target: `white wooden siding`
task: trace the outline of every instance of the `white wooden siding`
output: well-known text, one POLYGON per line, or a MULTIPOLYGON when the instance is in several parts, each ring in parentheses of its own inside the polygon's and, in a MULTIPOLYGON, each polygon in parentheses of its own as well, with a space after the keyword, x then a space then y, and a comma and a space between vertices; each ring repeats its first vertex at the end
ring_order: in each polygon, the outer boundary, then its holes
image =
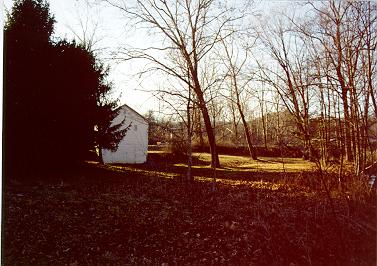
POLYGON ((141 116, 125 105, 121 109, 117 117, 116 116, 112 122, 112 126, 118 124, 126 117, 124 125, 122 128, 127 127, 131 122, 131 126, 124 137, 119 144, 118 149, 114 152, 104 149, 102 150, 103 158, 104 163, 128 163, 132 164, 143 163, 147 160, 148 138, 148 124, 141 116))

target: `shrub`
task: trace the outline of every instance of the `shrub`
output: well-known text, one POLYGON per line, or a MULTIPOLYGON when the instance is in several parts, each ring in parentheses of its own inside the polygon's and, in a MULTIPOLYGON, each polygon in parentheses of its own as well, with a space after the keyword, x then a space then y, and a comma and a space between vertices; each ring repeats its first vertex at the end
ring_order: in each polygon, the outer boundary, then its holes
POLYGON ((188 153, 187 149, 187 145, 186 140, 177 136, 174 136, 167 147, 167 151, 171 153, 174 157, 179 158, 187 157, 188 153))

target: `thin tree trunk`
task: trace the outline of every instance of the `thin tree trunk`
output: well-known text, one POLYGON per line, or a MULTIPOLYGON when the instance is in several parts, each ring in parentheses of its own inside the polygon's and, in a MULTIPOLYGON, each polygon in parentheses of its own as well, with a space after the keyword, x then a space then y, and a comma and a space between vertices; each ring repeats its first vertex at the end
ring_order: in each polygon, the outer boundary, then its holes
POLYGON ((197 106, 195 106, 194 110, 196 126, 196 133, 199 138, 199 145, 201 149, 204 147, 204 143, 203 132, 202 127, 201 114, 200 108, 197 108, 197 106))
POLYGON ((347 96, 347 91, 343 90, 342 91, 343 108, 344 112, 344 135, 345 139, 346 157, 347 161, 351 162, 353 159, 352 148, 351 131, 350 127, 351 127, 350 121, 349 106, 347 96))
POLYGON ((232 100, 230 104, 231 106, 231 110, 233 122, 234 132, 234 136, 235 140, 234 143, 237 144, 238 144, 238 124, 236 120, 236 117, 234 105, 233 101, 232 100))
POLYGON ((187 180, 188 182, 192 182, 193 181, 192 170, 192 137, 191 122, 189 110, 189 103, 187 108, 188 114, 187 136, 187 149, 188 163, 187 176, 187 180))
POLYGON ((248 125, 241 107, 238 103, 238 106, 241 118, 244 128, 247 141, 248 145, 249 152, 251 157, 253 160, 257 160, 257 156, 255 150, 255 149, 252 144, 251 137, 248 125))
POLYGON ((345 138, 346 158, 349 162, 353 160, 352 150, 351 129, 349 109, 348 97, 348 93, 349 89, 346 84, 342 71, 342 64, 344 59, 343 56, 343 48, 341 45, 341 41, 340 22, 338 18, 336 21, 336 29, 335 44, 337 49, 337 53, 338 59, 337 57, 336 71, 341 90, 343 104, 344 118, 345 122, 344 126, 345 134, 344 133, 345 138))
POLYGON ((191 90, 190 85, 188 89, 189 94, 189 98, 187 104, 187 153, 188 159, 187 178, 187 182, 191 182, 193 181, 192 170, 192 126, 190 105, 191 103, 191 90))
POLYGON ((261 104, 261 108, 262 124, 263 129, 264 145, 264 146, 267 151, 267 131, 266 126, 265 115, 263 105, 263 101, 261 104))

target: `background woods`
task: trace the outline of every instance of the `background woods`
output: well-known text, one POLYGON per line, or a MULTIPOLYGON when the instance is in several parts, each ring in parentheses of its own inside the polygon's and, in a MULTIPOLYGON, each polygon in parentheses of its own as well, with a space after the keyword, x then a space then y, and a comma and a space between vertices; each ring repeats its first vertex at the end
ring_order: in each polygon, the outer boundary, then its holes
MULTIPOLYGON (((295 150, 294 154, 318 162, 324 167, 345 162, 352 163, 354 173, 358 175, 368 166, 374 164, 376 119, 375 106, 377 22, 376 4, 372 2, 333 1, 325 2, 311 2, 297 6, 296 12, 274 11, 272 16, 252 13, 250 5, 219 6, 215 1, 188 1, 190 6, 185 6, 185 1, 168 2, 160 1, 165 8, 182 10, 190 14, 188 7, 204 4, 220 10, 230 17, 214 32, 218 33, 200 62, 202 70, 198 75, 208 108, 211 128, 217 143, 234 151, 240 148, 248 149, 252 158, 268 153, 276 155, 292 154, 291 150, 295 150)), ((193 83, 185 79, 186 84, 170 89, 162 84, 163 89, 156 91, 164 94, 165 108, 171 110, 170 115, 175 120, 188 111, 182 107, 182 99, 188 100, 187 94, 176 93, 190 87, 193 83)), ((192 137, 194 148, 203 148, 203 137, 208 134, 208 121, 194 109, 200 110, 201 103, 196 95, 191 97, 194 128, 192 137)), ((188 35, 178 29, 176 37, 183 36, 176 43, 183 41, 183 45, 191 45, 187 53, 192 55, 193 42, 185 39, 188 35)), ((172 24, 176 20, 185 30, 189 29, 190 19, 184 20, 171 16, 172 24)), ((161 70, 159 60, 152 60, 151 67, 144 71, 150 73, 157 69, 161 70)), ((182 72, 178 79, 190 72, 189 64, 184 63, 179 66, 182 72)), ((127 50, 128 59, 140 59, 141 54, 136 55, 133 50, 127 50)), ((213 33, 213 28, 204 27, 200 36, 204 36, 206 31, 213 33)), ((204 9, 208 16, 213 15, 211 9, 204 9)), ((146 26, 150 21, 142 21, 146 26)))

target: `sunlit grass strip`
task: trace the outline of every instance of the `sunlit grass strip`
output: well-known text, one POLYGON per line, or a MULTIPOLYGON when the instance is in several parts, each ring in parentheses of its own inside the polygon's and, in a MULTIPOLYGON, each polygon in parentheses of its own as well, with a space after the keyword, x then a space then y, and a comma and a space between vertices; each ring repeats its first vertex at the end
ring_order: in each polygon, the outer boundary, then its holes
MULTIPOLYGON (((283 185, 281 184, 264 181, 256 181, 236 180, 232 180, 220 178, 216 178, 216 182, 232 186, 248 186, 253 188, 262 189, 273 190, 271 191, 277 190, 283 187, 283 185)), ((212 182, 213 178, 201 176, 196 176, 194 177, 196 181, 205 182, 212 182)))
MULTIPOLYGON (((223 167, 218 169, 219 171, 223 170, 238 171, 253 171, 276 172, 300 172, 300 171, 312 169, 315 165, 313 162, 306 161, 301 158, 290 158, 268 157, 261 157, 257 160, 253 160, 246 156, 226 155, 219 155, 220 162, 223 167)), ((211 158, 209 153, 194 153, 193 156, 206 164, 207 161, 208 165, 193 166, 194 169, 203 169, 207 168, 210 163, 211 158)), ((176 166, 183 167, 187 165, 183 163, 179 163, 174 165, 176 166)))
MULTIPOLYGON (((280 173, 284 171, 293 173, 296 172, 300 172, 304 170, 310 169, 307 165, 287 164, 283 166, 283 165, 279 163, 273 163, 275 164, 268 163, 270 164, 251 164, 241 165, 237 167, 234 167, 225 165, 224 164, 222 168, 217 168, 216 171, 223 172, 229 171, 240 172, 261 172, 280 173)), ((212 167, 209 165, 195 165, 191 167, 193 168, 191 169, 209 169, 212 167)), ((177 163, 173 165, 176 167, 183 167, 187 168, 187 164, 183 163, 177 163)))

